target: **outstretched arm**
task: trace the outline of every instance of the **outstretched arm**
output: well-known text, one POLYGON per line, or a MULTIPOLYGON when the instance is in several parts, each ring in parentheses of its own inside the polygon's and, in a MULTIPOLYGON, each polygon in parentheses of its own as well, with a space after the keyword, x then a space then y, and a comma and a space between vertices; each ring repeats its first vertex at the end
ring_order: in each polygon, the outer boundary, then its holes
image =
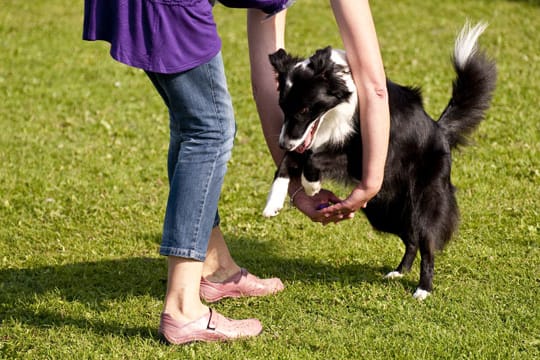
MULTIPOLYGON (((327 223, 349 218, 360 208, 366 206, 368 201, 377 194, 382 185, 388 146, 390 120, 385 75, 375 28, 368 1, 331 0, 332 7, 340 32, 358 92, 360 108, 360 124, 362 133, 363 151, 362 180, 345 200, 320 211, 315 211, 316 203, 324 200, 310 198, 301 191, 297 193, 295 200, 296 206, 313 220, 327 223)), ((278 146, 278 139, 283 117, 278 105, 275 77, 268 59, 269 54, 284 46, 285 11, 267 22, 261 22, 266 17, 262 12, 248 9, 248 36, 253 92, 267 144, 276 165, 281 159, 284 153, 278 146)), ((293 179, 289 187, 290 194, 296 191, 300 185, 297 179, 293 179)), ((321 192, 326 197, 337 201, 334 195, 328 192, 321 192)))
MULTIPOLYGON (((283 113, 279 107, 277 85, 275 74, 269 60, 268 55, 284 47, 285 23, 285 11, 266 21, 262 21, 267 17, 263 12, 255 10, 248 10, 248 38, 251 72, 252 89, 263 131, 266 142, 275 164, 279 164, 283 158, 284 152, 278 145, 278 140, 283 120, 283 113)), ((319 204, 324 203, 341 201, 332 192, 323 189, 316 197, 308 197, 301 188, 300 178, 292 178, 288 186, 288 195, 294 195, 294 203, 296 207, 313 221, 325 223, 335 222, 345 218, 341 216, 326 215, 316 209, 319 204)))
POLYGON ((261 123, 265 139, 275 164, 279 164, 283 156, 283 151, 279 148, 278 139, 283 119, 283 115, 278 104, 278 96, 276 79, 274 71, 270 63, 268 56, 284 46, 285 24, 285 11, 266 21, 265 22, 266 14, 257 10, 249 9, 247 16, 247 28, 251 74, 252 91, 261 123))
POLYGON ((382 186, 389 139, 390 118, 385 74, 374 24, 369 5, 367 0, 350 1, 346 0, 332 0, 331 4, 340 32, 354 80, 358 91, 363 149, 362 170, 362 177, 361 181, 344 201, 323 210, 328 216, 335 216, 339 214, 346 217, 360 208, 365 207, 370 199, 375 196, 382 186))
MULTIPOLYGON (((285 12, 281 12, 269 20, 264 22, 266 16, 263 12, 255 10, 248 10, 247 28, 248 32, 249 56, 251 68, 251 78, 252 90, 267 146, 276 165, 280 163, 284 154, 283 150, 279 148, 278 140, 283 122, 283 114, 279 106, 276 76, 267 56, 285 47, 285 12)), ((340 214, 326 213, 317 210, 317 206, 324 203, 334 203, 342 201, 331 192, 324 189, 314 197, 307 196, 301 187, 300 178, 292 178, 288 186, 288 194, 294 197, 293 202, 296 207, 313 221, 325 224, 350 218, 355 214, 351 213, 346 216, 340 214)))

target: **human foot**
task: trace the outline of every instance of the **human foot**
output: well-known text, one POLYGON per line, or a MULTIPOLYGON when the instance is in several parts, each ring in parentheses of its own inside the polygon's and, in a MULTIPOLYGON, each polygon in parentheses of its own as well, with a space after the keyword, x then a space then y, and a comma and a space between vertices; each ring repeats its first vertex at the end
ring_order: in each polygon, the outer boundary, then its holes
POLYGON ((284 286, 279 278, 262 279, 249 273, 246 269, 242 268, 239 272, 223 282, 213 282, 209 281, 204 278, 201 278, 200 289, 200 297, 209 303, 218 301, 224 298, 231 297, 263 296, 277 293, 283 290, 284 286))
POLYGON ((235 320, 227 318, 210 308, 208 313, 197 320, 185 323, 174 320, 168 313, 162 313, 158 333, 160 337, 170 344, 185 344, 198 341, 205 342, 224 341, 257 336, 262 332, 262 326, 259 320, 255 319, 235 320))

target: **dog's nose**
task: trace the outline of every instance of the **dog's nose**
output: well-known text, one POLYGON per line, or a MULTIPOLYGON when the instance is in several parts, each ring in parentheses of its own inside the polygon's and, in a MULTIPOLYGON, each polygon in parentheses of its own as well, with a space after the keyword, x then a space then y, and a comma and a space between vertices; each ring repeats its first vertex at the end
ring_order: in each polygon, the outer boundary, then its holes
POLYGON ((286 151, 288 151, 292 150, 293 147, 291 143, 280 137, 279 142, 279 144, 280 148, 286 151))
POLYGON ((278 142, 280 148, 284 150, 288 150, 286 148, 286 143, 284 138, 282 137, 284 136, 280 136, 278 142))

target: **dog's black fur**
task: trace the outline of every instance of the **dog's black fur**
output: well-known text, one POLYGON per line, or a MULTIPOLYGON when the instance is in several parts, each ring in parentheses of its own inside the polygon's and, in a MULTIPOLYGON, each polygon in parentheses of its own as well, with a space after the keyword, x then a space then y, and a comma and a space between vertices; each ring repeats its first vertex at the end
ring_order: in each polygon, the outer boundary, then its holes
MULTIPOLYGON (((496 64, 475 47, 460 64, 454 53, 454 67, 457 75, 453 84, 452 98, 437 122, 424 111, 420 89, 398 85, 388 80, 387 85, 391 119, 390 139, 382 188, 363 211, 374 228, 399 236, 405 244, 405 255, 393 273, 398 276, 410 270, 419 249, 421 256, 420 280, 417 291, 423 291, 425 295, 415 293, 415 297, 423 298, 432 291, 435 252, 442 249, 451 238, 458 225, 458 208, 455 195, 455 189, 451 182, 451 150, 466 143, 467 138, 482 120, 489 106, 496 81, 496 64)), ((324 178, 330 178, 341 182, 356 183, 362 178, 362 144, 357 109, 348 116, 352 119, 352 130, 347 135, 319 146, 302 150, 294 149, 288 140, 301 138, 310 124, 332 109, 356 96, 347 85, 344 76, 351 76, 346 65, 338 64, 332 60, 332 49, 328 47, 318 51, 307 60, 289 55, 282 49, 270 55, 270 61, 276 72, 279 85, 280 104, 285 117, 279 145, 287 152, 276 173, 276 178, 304 177, 308 182, 317 182, 324 178)))

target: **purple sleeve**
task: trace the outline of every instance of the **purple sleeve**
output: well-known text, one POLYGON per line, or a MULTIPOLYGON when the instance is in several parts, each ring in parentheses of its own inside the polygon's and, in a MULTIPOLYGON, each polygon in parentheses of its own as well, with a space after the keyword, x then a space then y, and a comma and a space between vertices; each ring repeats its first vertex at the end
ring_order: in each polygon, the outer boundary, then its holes
POLYGON ((227 7, 234 8, 250 8, 259 9, 268 14, 276 13, 277 12, 283 10, 287 7, 288 0, 217 0, 222 4, 227 7))

